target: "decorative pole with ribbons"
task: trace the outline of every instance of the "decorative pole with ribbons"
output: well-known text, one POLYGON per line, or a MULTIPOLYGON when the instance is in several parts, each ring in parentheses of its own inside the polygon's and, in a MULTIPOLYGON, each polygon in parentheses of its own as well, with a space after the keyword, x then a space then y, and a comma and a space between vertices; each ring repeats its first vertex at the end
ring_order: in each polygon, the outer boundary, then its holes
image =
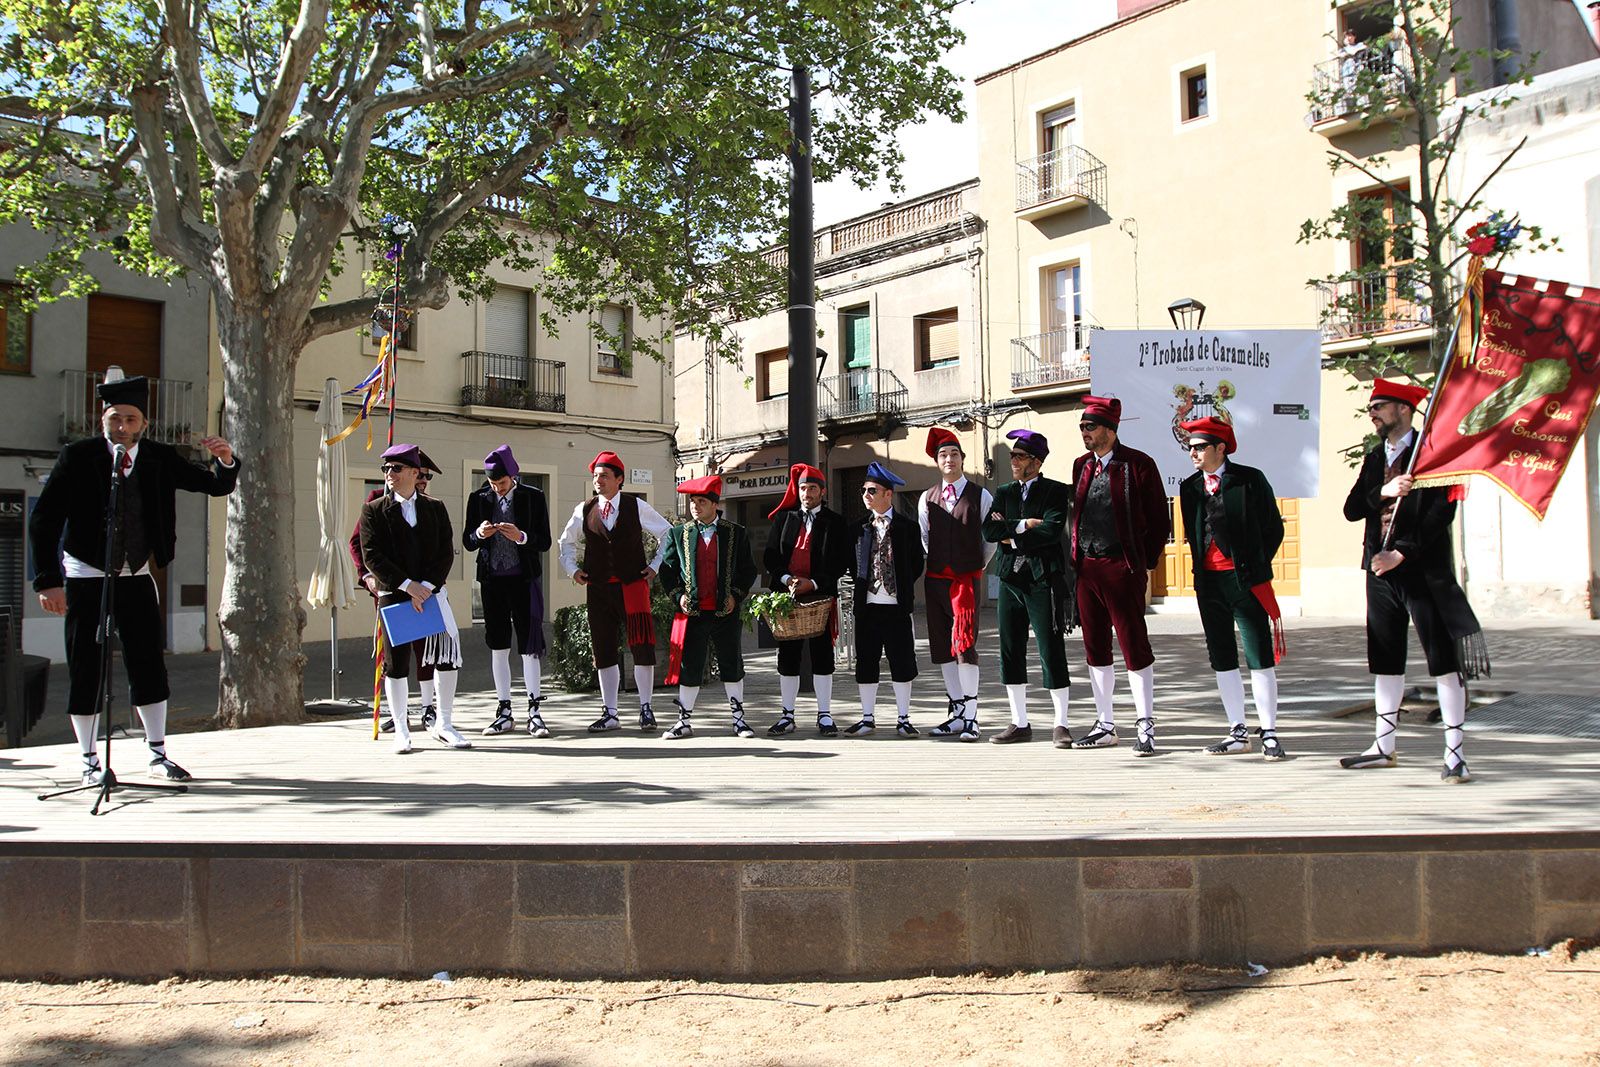
POLYGON ((399 337, 414 319, 415 309, 405 303, 402 276, 406 242, 417 232, 412 224, 394 215, 385 215, 380 224, 389 243, 383 258, 394 265, 393 282, 381 291, 371 319, 381 333, 378 359, 369 374, 343 395, 361 395, 361 406, 351 424, 327 441, 331 445, 343 440, 363 424, 367 424, 366 451, 372 448, 372 429, 369 421, 378 405, 386 405, 388 410, 387 444, 393 445, 397 387, 396 351, 399 337))

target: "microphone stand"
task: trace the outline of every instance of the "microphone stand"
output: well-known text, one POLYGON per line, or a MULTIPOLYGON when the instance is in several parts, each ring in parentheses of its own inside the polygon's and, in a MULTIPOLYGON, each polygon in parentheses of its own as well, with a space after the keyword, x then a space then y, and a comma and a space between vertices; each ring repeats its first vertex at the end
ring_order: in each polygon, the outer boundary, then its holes
POLYGON ((116 790, 137 789, 181 793, 187 792, 187 785, 123 782, 114 775, 111 763, 113 689, 111 660, 116 583, 121 568, 115 563, 119 540, 125 482, 123 467, 124 449, 119 445, 114 453, 110 496, 107 508, 104 566, 98 628, 100 689, 97 695, 96 714, 100 715, 104 731, 103 742, 105 751, 102 763, 102 781, 97 785, 84 785, 38 796, 40 801, 90 790, 97 790, 95 802, 90 811, 90 815, 100 815, 102 806, 116 790))

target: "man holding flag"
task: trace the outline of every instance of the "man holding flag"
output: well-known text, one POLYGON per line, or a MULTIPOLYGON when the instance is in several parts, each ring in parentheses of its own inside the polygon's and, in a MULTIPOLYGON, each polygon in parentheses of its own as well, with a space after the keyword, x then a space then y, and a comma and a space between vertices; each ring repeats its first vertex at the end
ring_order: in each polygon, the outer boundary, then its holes
POLYGON ((1374 677, 1376 738, 1366 751, 1339 761, 1345 769, 1395 767, 1398 714, 1404 690, 1408 623, 1414 623, 1437 691, 1445 732, 1445 758, 1441 778, 1447 784, 1465 783, 1471 779, 1462 751, 1466 698, 1465 680, 1489 674, 1489 662, 1481 627, 1455 577, 1450 529, 1457 507, 1449 489, 1414 487, 1410 461, 1418 439, 1413 423, 1417 407, 1430 392, 1420 386, 1378 379, 1369 398, 1367 412, 1381 441, 1366 455, 1359 476, 1343 507, 1346 520, 1364 522, 1363 567, 1366 571, 1368 666, 1374 677))

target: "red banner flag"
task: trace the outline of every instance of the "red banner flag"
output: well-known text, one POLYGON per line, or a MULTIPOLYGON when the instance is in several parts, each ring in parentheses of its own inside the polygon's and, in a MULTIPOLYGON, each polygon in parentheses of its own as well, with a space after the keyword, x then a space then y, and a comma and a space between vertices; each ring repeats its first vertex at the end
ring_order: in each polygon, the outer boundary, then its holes
POLYGON ((1583 440, 1600 382, 1600 291, 1486 270, 1482 272, 1482 316, 1476 346, 1462 345, 1448 359, 1437 384, 1413 472, 1418 485, 1463 484, 1472 473, 1490 477, 1542 521, 1575 447, 1583 440))

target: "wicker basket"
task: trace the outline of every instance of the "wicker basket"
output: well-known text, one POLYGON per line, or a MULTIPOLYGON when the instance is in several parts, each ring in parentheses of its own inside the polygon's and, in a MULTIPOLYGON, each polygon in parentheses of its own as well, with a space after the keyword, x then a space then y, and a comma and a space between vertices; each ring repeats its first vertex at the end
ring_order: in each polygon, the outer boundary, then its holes
POLYGON ((768 624, 775 638, 782 640, 792 640, 816 637, 825 632, 829 625, 836 601, 833 596, 796 603, 791 613, 785 617, 768 619, 768 624))

